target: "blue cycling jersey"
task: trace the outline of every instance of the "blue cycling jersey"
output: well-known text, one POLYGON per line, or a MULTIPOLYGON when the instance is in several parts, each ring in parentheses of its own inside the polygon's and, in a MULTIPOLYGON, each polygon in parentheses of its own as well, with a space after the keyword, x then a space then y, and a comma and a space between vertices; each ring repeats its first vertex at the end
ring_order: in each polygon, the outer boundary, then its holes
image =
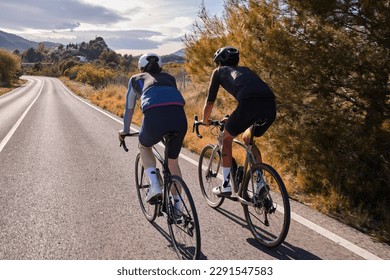
POLYGON ((140 99, 141 103, 141 108, 143 112, 149 109, 156 107, 168 106, 173 105, 184 106, 185 102, 183 97, 177 87, 175 78, 171 75, 163 72, 154 74, 143 72, 144 73, 137 74, 131 77, 128 84, 128 89, 126 95, 126 104, 124 116, 124 127, 123 132, 127 133, 129 132, 133 114, 137 99, 140 99))
POLYGON ((185 102, 180 92, 176 88, 168 86, 153 86, 144 91, 140 98, 142 111, 144 112, 148 109, 155 107, 158 107, 170 105, 176 105, 183 106, 185 102))

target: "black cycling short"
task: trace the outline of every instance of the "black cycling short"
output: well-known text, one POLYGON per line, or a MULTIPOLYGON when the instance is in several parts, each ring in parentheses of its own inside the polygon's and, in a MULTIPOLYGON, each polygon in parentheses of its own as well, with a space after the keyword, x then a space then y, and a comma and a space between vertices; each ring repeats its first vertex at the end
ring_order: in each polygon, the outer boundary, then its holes
POLYGON ((237 136, 242 133, 248 128, 255 122, 259 120, 266 120, 266 123, 263 125, 255 128, 254 136, 258 137, 263 135, 266 131, 272 124, 275 120, 276 116, 276 106, 274 97, 264 98, 259 98, 248 98, 240 100, 236 108, 233 112, 228 119, 226 123, 225 128, 232 136, 237 136))
POLYGON ((175 131, 179 133, 170 143, 168 158, 172 159, 176 159, 180 153, 182 145, 187 129, 187 121, 183 106, 171 105, 173 106, 164 106, 151 108, 145 111, 139 135, 139 142, 146 147, 151 147, 161 141, 163 137, 166 133, 175 131))

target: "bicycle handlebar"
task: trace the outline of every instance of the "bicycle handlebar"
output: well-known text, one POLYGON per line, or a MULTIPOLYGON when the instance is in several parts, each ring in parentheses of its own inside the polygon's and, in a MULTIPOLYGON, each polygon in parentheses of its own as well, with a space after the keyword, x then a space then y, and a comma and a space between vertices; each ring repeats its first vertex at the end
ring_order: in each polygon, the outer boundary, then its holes
MULTIPOLYGON (((200 121, 198 121, 198 117, 196 114, 194 117, 193 132, 196 131, 196 134, 198 138, 202 138, 203 137, 199 132, 199 126, 204 125, 202 126, 206 126, 207 125, 200 121)), ((219 120, 210 120, 210 124, 211 126, 220 127, 224 127, 225 123, 219 120)))
POLYGON ((125 138, 128 137, 138 136, 139 134, 139 132, 136 132, 132 133, 128 133, 123 135, 119 135, 121 136, 120 139, 120 147, 123 147, 124 151, 127 152, 129 151, 127 147, 125 142, 125 138))

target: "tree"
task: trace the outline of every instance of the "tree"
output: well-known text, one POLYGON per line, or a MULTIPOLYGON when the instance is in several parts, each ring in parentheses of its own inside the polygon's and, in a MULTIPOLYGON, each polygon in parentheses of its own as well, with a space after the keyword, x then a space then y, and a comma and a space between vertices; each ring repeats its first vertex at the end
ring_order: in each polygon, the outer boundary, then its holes
POLYGON ((46 50, 46 48, 43 42, 39 42, 41 43, 38 43, 37 48, 36 47, 37 52, 42 53, 40 54, 44 54, 46 50))
POLYGON ((98 59, 104 50, 108 50, 108 46, 107 45, 102 37, 97 37, 93 40, 90 40, 88 44, 84 42, 81 44, 79 49, 82 54, 87 57, 88 61, 92 61, 93 60, 98 59))
POLYGON ((115 65, 113 66, 119 65, 120 61, 120 56, 113 51, 108 49, 106 49, 100 54, 99 59, 100 60, 105 64, 110 64, 115 65))
POLYGON ((389 26, 390 2, 365 0, 321 0, 317 1, 303 0, 226 0, 223 18, 210 17, 203 8, 200 13, 201 24, 195 24, 193 33, 186 36, 188 62, 186 67, 192 76, 210 74, 211 59, 205 61, 204 57, 210 57, 217 48, 227 44, 237 46, 241 52, 241 63, 251 67, 270 84, 277 96, 278 106, 278 120, 267 135, 267 151, 273 161, 278 161, 281 169, 292 174, 291 193, 305 193, 309 197, 324 197, 328 204, 318 206, 333 214, 343 216, 346 212, 367 217, 359 226, 373 228, 379 224, 381 229, 390 232, 390 218, 388 211, 390 196, 388 185, 390 178, 390 142, 389 99, 389 26))
POLYGON ((39 62, 43 60, 43 54, 37 51, 33 48, 30 48, 22 54, 22 59, 26 62, 32 63, 39 62))

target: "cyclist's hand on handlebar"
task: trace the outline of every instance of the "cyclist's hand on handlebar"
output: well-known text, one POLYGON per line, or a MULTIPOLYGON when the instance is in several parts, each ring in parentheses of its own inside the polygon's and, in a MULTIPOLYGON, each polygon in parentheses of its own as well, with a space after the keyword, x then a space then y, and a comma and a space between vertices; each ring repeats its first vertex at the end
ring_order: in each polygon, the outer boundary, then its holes
POLYGON ((118 132, 118 136, 120 144, 120 147, 124 147, 123 148, 127 153, 128 151, 128 150, 126 146, 125 139, 125 138, 127 134, 123 132, 123 130, 119 131, 118 132))
POLYGON ((123 132, 123 130, 119 130, 121 131, 118 131, 118 137, 120 142, 124 141, 124 140, 126 133, 123 132))
POLYGON ((140 134, 137 132, 133 133, 127 132, 129 133, 125 133, 122 129, 121 131, 118 131, 118 136, 120 143, 120 147, 124 147, 123 148, 127 153, 128 151, 128 150, 126 146, 125 139, 128 136, 132 137, 137 136, 140 134))
POLYGON ((203 119, 199 121, 202 123, 206 126, 208 127, 211 123, 211 119, 209 117, 207 120, 203 120, 203 119))

